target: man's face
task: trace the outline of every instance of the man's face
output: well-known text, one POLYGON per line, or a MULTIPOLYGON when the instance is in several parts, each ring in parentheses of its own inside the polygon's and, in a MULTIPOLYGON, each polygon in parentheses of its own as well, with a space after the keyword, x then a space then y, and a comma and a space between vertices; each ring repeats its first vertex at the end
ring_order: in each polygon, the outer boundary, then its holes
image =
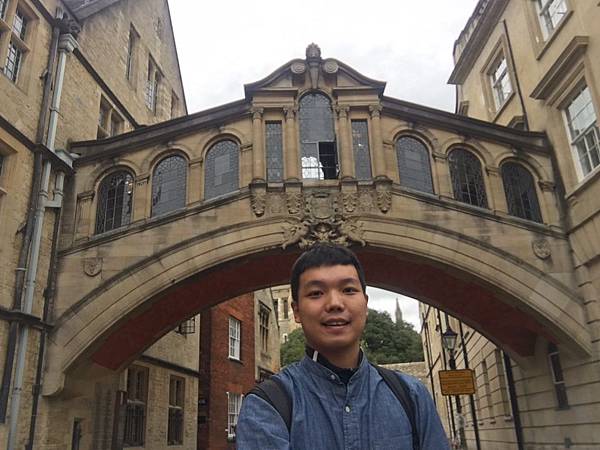
POLYGON ((306 338, 309 345, 326 356, 339 352, 351 352, 358 351, 360 339, 366 323, 368 298, 363 292, 356 269, 353 265, 337 265, 312 268, 302 273, 299 279, 298 301, 292 303, 295 318, 296 322, 301 324, 306 338))

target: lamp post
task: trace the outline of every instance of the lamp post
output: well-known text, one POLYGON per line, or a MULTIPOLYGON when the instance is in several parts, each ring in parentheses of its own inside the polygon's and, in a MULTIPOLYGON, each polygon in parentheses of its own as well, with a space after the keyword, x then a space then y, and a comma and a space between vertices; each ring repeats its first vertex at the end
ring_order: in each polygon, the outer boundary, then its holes
MULTIPOLYGON (((449 365, 451 370, 456 370, 455 352, 458 334, 447 324, 447 328, 442 335, 442 344, 445 350, 447 350, 449 354, 449 365)), ((458 418, 459 444, 459 448, 466 449, 466 439, 464 427, 464 417, 462 413, 462 406, 460 396, 455 396, 457 414, 458 418)))

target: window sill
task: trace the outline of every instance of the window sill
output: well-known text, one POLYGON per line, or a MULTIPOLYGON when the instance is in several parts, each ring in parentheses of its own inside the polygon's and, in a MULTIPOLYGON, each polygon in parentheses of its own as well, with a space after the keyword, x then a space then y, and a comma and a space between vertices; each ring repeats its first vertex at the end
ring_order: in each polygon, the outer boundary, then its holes
POLYGON ((515 96, 515 92, 513 91, 512 91, 502 104, 493 112, 493 116, 491 122, 495 123, 499 117, 507 107, 507 106, 512 100, 515 96))
POLYGON ((240 359, 229 356, 229 358, 228 356, 229 361, 237 363, 241 365, 245 365, 244 364, 240 359))
POLYGON ((538 53, 535 57, 538 61, 541 59, 556 37, 572 15, 574 10, 570 9, 565 15, 562 19, 557 25, 550 36, 548 36, 539 49, 538 53))
POLYGON ((575 187, 569 191, 565 194, 565 198, 568 199, 582 193, 584 191, 595 181, 600 177, 600 166, 597 166, 589 173, 582 178, 575 187))

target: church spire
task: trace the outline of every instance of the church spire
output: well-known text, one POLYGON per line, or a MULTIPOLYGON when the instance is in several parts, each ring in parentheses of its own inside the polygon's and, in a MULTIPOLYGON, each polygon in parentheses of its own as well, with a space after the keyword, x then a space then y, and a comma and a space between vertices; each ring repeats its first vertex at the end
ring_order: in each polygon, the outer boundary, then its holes
POLYGON ((395 323, 397 324, 401 324, 403 320, 402 312, 400 307, 399 304, 398 298, 396 298, 396 302, 395 319, 395 323))

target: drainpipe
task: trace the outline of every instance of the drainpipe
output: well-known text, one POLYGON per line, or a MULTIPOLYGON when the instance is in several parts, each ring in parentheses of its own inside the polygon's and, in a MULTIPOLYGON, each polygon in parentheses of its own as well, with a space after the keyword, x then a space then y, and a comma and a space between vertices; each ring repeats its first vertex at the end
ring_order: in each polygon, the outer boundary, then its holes
MULTIPOLYGON (((34 160, 31 191, 26 224, 16 270, 13 306, 13 310, 17 311, 21 310, 21 302, 27 261, 32 237, 34 221, 34 212, 37 207, 37 194, 40 188, 40 176, 42 169, 42 155, 39 151, 34 154, 34 160)), ((58 43, 61 29, 55 24, 52 31, 52 37, 45 78, 42 102, 36 135, 36 143, 43 143, 46 127, 47 117, 51 96, 51 90, 54 79, 54 68, 58 51, 58 43)), ((17 321, 11 321, 9 328, 6 357, 2 377, 0 396, 0 423, 5 423, 12 375, 19 326, 17 321)))
MULTIPOLYGON (((51 170, 51 162, 46 160, 43 167, 41 184, 38 196, 38 201, 34 221, 34 225, 27 273, 22 311, 27 314, 31 314, 33 307, 33 299, 35 290, 45 211, 46 207, 61 207, 62 195, 58 195, 54 202, 48 202, 48 193, 51 170)), ((8 450, 16 450, 16 446, 18 431, 18 421, 26 360, 29 332, 29 327, 24 325, 20 328, 18 343, 17 360, 10 412, 8 435, 8 450)), ((46 144, 47 148, 54 151, 57 124, 67 56, 76 48, 77 42, 72 34, 64 34, 59 38, 58 51, 59 51, 56 83, 50 111, 49 129, 46 144)), ((56 183, 62 184, 65 175, 58 173, 56 183)), ((62 193, 62 186, 57 186, 56 192, 62 193)))
MULTIPOLYGON (((474 395, 469 395, 472 418, 477 450, 481 450, 481 444, 480 440, 478 424, 478 420, 475 406, 474 395)), ((467 369, 469 369, 469 360, 466 345, 464 340, 464 336, 463 323, 459 319, 459 329, 462 349, 465 367, 467 369)))
POLYGON ((525 450, 522 424, 520 416, 520 411, 518 403, 518 399, 515 386, 514 375, 510 358, 504 351, 503 354, 504 365, 507 377, 507 383, 509 390, 510 401, 514 422, 515 433, 516 437, 518 450, 525 450))

